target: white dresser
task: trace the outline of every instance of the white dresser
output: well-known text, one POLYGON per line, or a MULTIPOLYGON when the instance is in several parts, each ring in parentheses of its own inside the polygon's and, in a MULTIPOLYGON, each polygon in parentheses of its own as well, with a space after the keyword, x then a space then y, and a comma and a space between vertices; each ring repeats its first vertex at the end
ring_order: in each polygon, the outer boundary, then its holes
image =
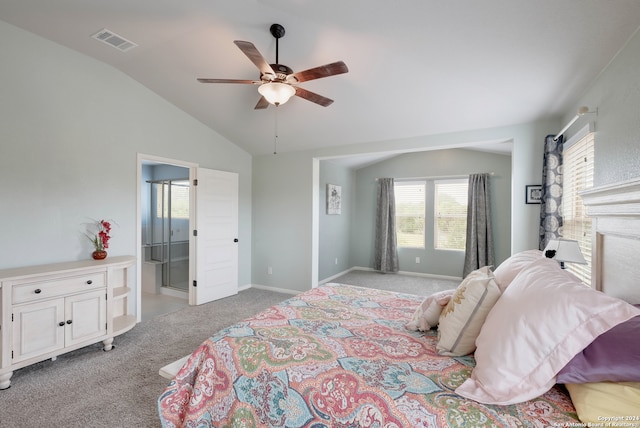
POLYGON ((103 341, 105 351, 111 350, 114 337, 134 328, 137 316, 129 311, 129 303, 135 282, 133 276, 136 260, 134 256, 116 256, 99 261, 89 260, 0 270, 0 389, 7 389, 11 384, 11 376, 15 370, 97 342, 103 341))

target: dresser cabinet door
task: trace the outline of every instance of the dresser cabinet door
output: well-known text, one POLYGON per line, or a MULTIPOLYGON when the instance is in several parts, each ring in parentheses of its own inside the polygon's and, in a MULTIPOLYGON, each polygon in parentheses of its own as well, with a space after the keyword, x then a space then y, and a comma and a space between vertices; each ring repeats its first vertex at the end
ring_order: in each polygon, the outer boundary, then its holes
POLYGON ((66 331, 65 336, 65 346, 72 346, 78 343, 87 341, 105 335, 107 330, 106 315, 106 289, 70 296, 65 299, 65 327, 66 331))
POLYGON ((64 299, 60 298, 26 305, 14 306, 13 317, 13 359, 14 363, 64 348, 65 342, 65 325, 64 321, 65 311, 64 299))
POLYGON ((87 293, 83 293, 63 298, 47 300, 30 304, 14 306, 13 339, 13 359, 14 363, 61 349, 104 336, 107 332, 106 311, 106 291, 103 289, 87 293))

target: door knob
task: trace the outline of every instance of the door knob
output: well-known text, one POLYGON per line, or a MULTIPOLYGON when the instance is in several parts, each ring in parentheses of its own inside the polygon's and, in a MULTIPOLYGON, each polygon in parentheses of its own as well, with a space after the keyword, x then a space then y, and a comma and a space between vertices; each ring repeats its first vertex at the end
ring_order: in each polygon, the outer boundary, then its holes
POLYGON ((236 243, 239 241, 236 237, 234 240, 235 244, 236 243))

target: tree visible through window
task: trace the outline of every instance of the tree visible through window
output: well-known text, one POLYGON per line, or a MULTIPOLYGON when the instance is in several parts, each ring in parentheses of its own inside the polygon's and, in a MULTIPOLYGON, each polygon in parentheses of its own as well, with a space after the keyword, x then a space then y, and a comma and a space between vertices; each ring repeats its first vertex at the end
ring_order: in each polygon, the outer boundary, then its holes
POLYGON ((426 184, 424 181, 416 182, 408 182, 396 182, 394 186, 396 213, 396 225, 397 247, 425 248, 425 192, 426 184))
POLYGON ((467 221, 468 180, 464 179, 458 179, 454 180, 441 180, 435 181, 435 249, 460 250, 464 251, 466 243, 466 219, 467 221))

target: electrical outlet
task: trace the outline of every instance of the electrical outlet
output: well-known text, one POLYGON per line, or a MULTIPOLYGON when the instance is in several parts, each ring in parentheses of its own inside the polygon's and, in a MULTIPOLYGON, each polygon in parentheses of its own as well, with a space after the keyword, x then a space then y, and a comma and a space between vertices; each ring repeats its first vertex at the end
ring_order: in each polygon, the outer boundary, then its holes
POLYGON ((269 275, 272 275, 273 271, 272 272, 272 268, 270 265, 267 270, 269 275))
POLYGON ((418 264, 421 262, 420 259, 420 257, 416 257, 415 259, 415 263, 418 264))

